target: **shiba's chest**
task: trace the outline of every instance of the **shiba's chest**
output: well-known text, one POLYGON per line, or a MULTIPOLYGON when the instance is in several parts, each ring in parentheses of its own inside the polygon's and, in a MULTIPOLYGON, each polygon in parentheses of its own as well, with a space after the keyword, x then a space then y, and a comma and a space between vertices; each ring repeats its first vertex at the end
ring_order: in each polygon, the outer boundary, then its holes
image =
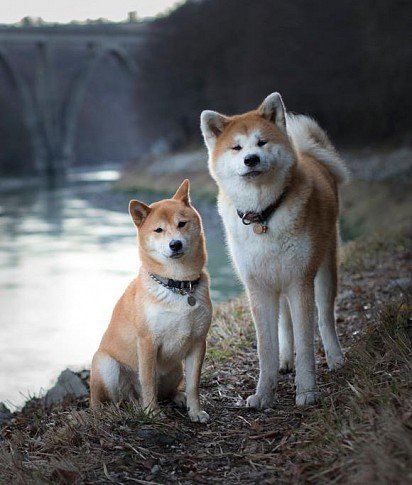
POLYGON ((194 294, 196 301, 195 305, 191 306, 188 302, 188 296, 177 294, 168 289, 160 287, 156 289, 156 299, 152 298, 145 303, 145 314, 147 323, 153 338, 159 350, 159 360, 178 359, 183 359, 191 347, 193 342, 200 338, 204 338, 209 328, 211 321, 211 305, 208 293, 205 287, 199 285, 194 294))

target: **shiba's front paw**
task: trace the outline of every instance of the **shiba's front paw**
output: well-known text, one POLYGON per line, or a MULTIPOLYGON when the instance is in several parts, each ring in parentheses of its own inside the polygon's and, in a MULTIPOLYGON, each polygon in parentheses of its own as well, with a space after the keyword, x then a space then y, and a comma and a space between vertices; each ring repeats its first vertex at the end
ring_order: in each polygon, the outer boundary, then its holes
POLYGON ((257 393, 248 397, 246 403, 248 407, 256 409, 265 409, 273 407, 274 401, 274 395, 268 394, 261 394, 257 393))
POLYGON ((186 406, 187 401, 186 394, 183 392, 177 392, 174 397, 173 400, 173 401, 178 407, 185 408, 186 406))
POLYGON ((190 418, 192 422, 206 423, 210 421, 210 416, 205 411, 201 410, 197 411, 189 411, 188 413, 190 418))
POLYGON ((316 404, 319 400, 320 396, 319 392, 315 391, 309 391, 305 392, 301 392, 297 394, 296 395, 296 404, 298 407, 302 407, 316 404))

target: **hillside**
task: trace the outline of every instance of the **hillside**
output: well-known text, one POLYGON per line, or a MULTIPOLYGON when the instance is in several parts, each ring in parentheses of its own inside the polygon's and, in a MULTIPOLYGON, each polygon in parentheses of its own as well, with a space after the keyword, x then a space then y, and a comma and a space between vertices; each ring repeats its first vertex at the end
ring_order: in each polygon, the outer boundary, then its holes
MULTIPOLYGON (((328 373, 321 345, 317 340, 318 377, 323 399, 318 407, 303 409, 294 408, 292 375, 281 376, 276 406, 271 411, 257 412, 244 407, 245 399, 254 389, 257 376, 256 342, 249 311, 244 298, 219 305, 216 309, 201 386, 201 395, 212 422, 207 425, 191 424, 186 415, 169 404, 165 404, 166 419, 144 417, 140 410, 130 405, 111 406, 96 414, 87 408, 88 398, 67 401, 46 410, 36 398, 27 403, 23 411, 10 416, 0 426, 0 479, 17 483, 214 483, 271 483, 275 482, 358 483, 408 483, 412 476, 412 421, 411 380, 412 344, 410 303, 412 259, 411 233, 358 239, 344 247, 340 289, 337 306, 337 327, 346 355, 346 365, 336 373, 328 373)), ((87 384, 87 372, 83 376, 87 384)))

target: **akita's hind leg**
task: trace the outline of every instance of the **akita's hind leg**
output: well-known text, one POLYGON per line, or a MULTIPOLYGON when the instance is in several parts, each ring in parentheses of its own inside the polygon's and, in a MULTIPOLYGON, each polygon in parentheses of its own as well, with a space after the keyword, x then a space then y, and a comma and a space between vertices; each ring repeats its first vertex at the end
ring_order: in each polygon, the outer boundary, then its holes
POLYGON ((280 373, 288 373, 294 370, 294 354, 293 331, 292 321, 288 301, 283 295, 280 299, 279 331, 279 357, 280 365, 279 369, 280 373))
POLYGON ((98 351, 93 358, 90 383, 90 405, 94 408, 108 401, 119 401, 119 389, 120 367, 119 363, 114 359, 104 352, 98 351))
POLYGON ((327 361, 329 369, 333 370, 343 365, 344 359, 337 334, 335 324, 335 320, 334 307, 337 290, 337 273, 336 244, 333 244, 331 249, 326 256, 319 269, 315 279, 315 295, 318 312, 318 320, 319 328, 325 351, 327 361))

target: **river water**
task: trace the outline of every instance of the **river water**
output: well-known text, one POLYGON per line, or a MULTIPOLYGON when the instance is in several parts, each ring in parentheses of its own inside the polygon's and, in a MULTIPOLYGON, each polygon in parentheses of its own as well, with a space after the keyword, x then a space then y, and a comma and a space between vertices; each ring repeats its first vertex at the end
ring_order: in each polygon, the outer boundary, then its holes
MULTIPOLYGON (((61 370, 69 366, 75 369, 90 365, 91 358, 109 321, 115 303, 137 271, 139 265, 135 237, 135 230, 127 211, 129 198, 138 198, 148 203, 165 197, 146 193, 123 194, 112 190, 112 184, 119 174, 115 170, 73 175, 66 183, 50 187, 27 187, 0 192, 0 400, 12 405, 21 405, 28 396, 37 395, 48 388, 61 370)), ((203 218, 209 255, 209 269, 212 279, 212 297, 215 303, 239 294, 240 287, 228 260, 224 243, 223 229, 214 204, 192 198, 203 218)))

